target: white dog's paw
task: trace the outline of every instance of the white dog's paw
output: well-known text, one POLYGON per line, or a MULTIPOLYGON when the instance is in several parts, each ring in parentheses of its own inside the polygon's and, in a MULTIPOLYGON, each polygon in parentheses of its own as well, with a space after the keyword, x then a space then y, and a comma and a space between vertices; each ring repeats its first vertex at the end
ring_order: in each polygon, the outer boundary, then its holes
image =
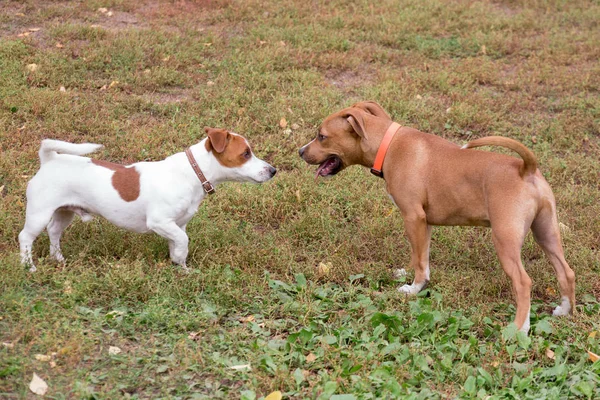
POLYGON ((554 309, 553 314, 553 316, 564 316, 569 314, 571 310, 571 305, 569 300, 566 296, 562 298, 562 303, 554 309))
POLYGON ((393 278, 398 280, 406 276, 407 276, 407 271, 403 268, 398 268, 393 271, 393 278))
POLYGON ((30 269, 29 267, 29 272, 32 273, 37 271, 37 268, 33 265, 31 265, 30 269))

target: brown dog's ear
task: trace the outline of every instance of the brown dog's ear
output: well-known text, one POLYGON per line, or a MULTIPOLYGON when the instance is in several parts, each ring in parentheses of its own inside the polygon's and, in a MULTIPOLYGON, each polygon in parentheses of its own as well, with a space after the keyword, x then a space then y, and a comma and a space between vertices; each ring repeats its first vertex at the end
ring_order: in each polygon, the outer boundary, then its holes
POLYGON ((229 136, 229 132, 223 129, 205 127, 205 132, 207 133, 210 144, 214 150, 218 153, 222 153, 227 145, 227 140, 229 136))
POLYGON ((341 116, 350 124, 357 135, 365 139, 367 139, 366 129, 365 128, 364 115, 364 111, 358 110, 349 109, 341 116))
POLYGON ((353 105, 352 107, 361 109, 375 116, 391 120, 391 118, 381 106, 377 103, 373 101, 363 101, 353 105))

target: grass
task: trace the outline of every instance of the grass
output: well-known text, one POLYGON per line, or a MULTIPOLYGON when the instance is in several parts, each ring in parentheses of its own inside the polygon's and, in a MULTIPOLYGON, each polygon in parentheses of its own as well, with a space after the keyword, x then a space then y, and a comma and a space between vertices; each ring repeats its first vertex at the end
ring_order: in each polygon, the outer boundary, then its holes
POLYGON ((0 385, 1 398, 26 398, 33 371, 49 383, 48 398, 220 398, 259 399, 278 389, 288 398, 342 399, 397 398, 594 398, 600 387, 600 364, 588 361, 587 350, 600 354, 600 251, 600 95, 599 4, 587 1, 384 1, 378 2, 214 1, 132 1, 47 2, 4 1, 0 6, 0 303, 0 385), (520 140, 534 150, 556 196, 567 258, 577 275, 577 315, 553 319, 549 311, 559 300, 553 268, 529 236, 523 249, 523 261, 534 282, 531 336, 518 335, 510 324, 515 312, 510 285, 496 259, 488 229, 435 227, 431 252, 432 279, 429 291, 409 299, 397 293, 391 269, 408 265, 409 250, 399 213, 388 200, 382 182, 356 166, 328 181, 313 182, 314 170, 297 157, 297 149, 313 137, 324 116, 363 98, 379 101, 397 121, 460 143, 482 135, 499 134, 520 140), (261 186, 232 184, 220 187, 189 224, 191 275, 181 275, 169 264, 167 242, 156 236, 127 233, 99 219, 86 224, 77 221, 66 231, 63 242, 66 267, 49 260, 46 234, 35 242, 38 273, 31 275, 19 265, 17 235, 23 225, 26 183, 38 168, 37 149, 42 138, 97 142, 106 145, 98 157, 117 162, 159 160, 201 139, 204 126, 224 127, 245 134, 258 154, 280 169, 275 179, 261 186), (121 353, 109 354, 109 346, 120 347, 121 353), (105 6, 113 15, 97 11, 105 6))

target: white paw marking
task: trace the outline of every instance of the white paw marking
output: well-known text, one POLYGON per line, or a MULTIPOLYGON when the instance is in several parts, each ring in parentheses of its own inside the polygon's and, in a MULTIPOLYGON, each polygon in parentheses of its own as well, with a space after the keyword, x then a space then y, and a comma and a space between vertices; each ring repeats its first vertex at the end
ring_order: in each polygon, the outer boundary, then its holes
POLYGON ((556 307, 553 312, 554 317, 555 316, 564 316, 569 314, 571 310, 571 305, 568 297, 567 296, 563 296, 561 305, 556 307))
POLYGON ((530 310, 529 310, 526 318, 522 326, 519 330, 527 334, 529 332, 530 326, 530 310))
POLYGON ((413 295, 417 294, 422 288, 425 284, 414 284, 410 285, 406 284, 398 288, 398 291, 402 293, 413 295))
POLYGON ((32 272, 30 273, 36 272, 37 268, 33 265, 29 268, 29 272, 32 272))

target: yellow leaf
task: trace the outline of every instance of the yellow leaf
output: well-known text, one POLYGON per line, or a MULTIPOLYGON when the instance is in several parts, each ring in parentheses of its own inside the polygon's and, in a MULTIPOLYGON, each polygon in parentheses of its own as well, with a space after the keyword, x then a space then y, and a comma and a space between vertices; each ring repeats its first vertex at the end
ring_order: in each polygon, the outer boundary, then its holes
POLYGON ((51 356, 40 354, 36 354, 35 357, 35 359, 39 361, 46 362, 51 360, 51 356))
POLYGON ((264 400, 281 400, 282 398, 282 393, 279 391, 275 391, 266 396, 264 400))
POLYGON ((108 88, 111 88, 117 85, 119 82, 118 80, 114 80, 116 81, 112 81, 109 85, 108 88))
POLYGON ((555 358, 555 354, 552 350, 548 348, 547 350, 546 348, 546 356, 550 359, 554 360, 555 358))
POLYGON ((312 353, 309 353, 306 357, 306 361, 309 362, 314 362, 316 360, 316 356, 312 353))
POLYGON ((587 351, 589 358, 592 362, 596 362, 596 361, 600 360, 600 356, 592 352, 588 351, 587 351))
POLYGON ((58 48, 62 48, 65 46, 59 42, 54 45, 58 48))
POLYGON ((29 63, 26 67, 29 72, 34 72, 38 69, 38 65, 34 63, 30 64, 29 63))
POLYGON ((254 315, 250 315, 250 316, 240 318, 240 322, 251 322, 255 321, 255 319, 254 315))
POLYGON ((282 128, 285 128, 287 126, 287 122, 285 118, 283 117, 282 117, 279 122, 279 126, 282 128))
MULTIPOLYGON (((597 331, 593 331, 589 334, 589 338, 595 338, 597 334, 597 331)), ((1 189, 0 191, 1 193, 1 189)))
POLYGON ((323 276, 328 275, 332 267, 332 263, 330 262, 326 262, 328 263, 321 262, 318 266, 318 274, 323 276))

